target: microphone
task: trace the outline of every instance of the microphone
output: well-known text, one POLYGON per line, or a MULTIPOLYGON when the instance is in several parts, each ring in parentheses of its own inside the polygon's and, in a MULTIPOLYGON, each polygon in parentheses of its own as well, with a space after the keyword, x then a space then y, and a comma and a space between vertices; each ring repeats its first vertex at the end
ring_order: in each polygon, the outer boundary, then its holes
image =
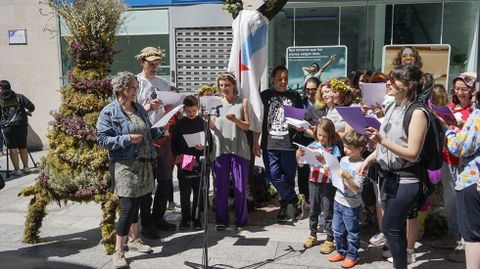
POLYGON ((215 116, 218 117, 220 116, 220 112, 219 110, 222 106, 223 108, 223 105, 219 105, 215 107, 212 107, 212 110, 215 109, 215 116))

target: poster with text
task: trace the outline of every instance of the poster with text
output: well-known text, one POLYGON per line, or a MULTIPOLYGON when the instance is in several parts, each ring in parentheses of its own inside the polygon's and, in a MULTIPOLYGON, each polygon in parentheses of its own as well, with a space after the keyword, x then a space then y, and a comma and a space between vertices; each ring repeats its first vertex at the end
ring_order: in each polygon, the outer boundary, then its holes
POLYGON ((316 77, 323 81, 339 77, 346 77, 347 71, 347 46, 305 46, 301 47, 288 47, 286 51, 287 65, 289 72, 289 87, 303 93, 303 88, 306 81, 311 77, 316 77))
POLYGON ((384 46, 382 72, 388 75, 395 65, 406 64, 416 64, 423 72, 427 72, 432 74, 435 80, 435 83, 441 84, 447 87, 449 70, 450 56, 450 45, 446 44, 438 44, 420 45, 417 44, 413 45, 388 45, 384 46))

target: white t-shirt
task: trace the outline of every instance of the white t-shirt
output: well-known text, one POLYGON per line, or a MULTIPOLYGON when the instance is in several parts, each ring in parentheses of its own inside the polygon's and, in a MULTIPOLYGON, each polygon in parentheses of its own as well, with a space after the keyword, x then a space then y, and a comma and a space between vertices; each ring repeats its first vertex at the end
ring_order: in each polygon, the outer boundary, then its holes
MULTIPOLYGON (((145 77, 143 73, 137 74, 137 78, 139 85, 137 96, 137 102, 144 106, 152 100, 157 98, 157 91, 170 91, 170 86, 168 82, 156 76, 154 79, 149 79, 145 77)), ((149 117, 152 124, 156 123, 159 120, 163 117, 164 113, 163 107, 161 107, 154 111, 149 111, 149 117)))

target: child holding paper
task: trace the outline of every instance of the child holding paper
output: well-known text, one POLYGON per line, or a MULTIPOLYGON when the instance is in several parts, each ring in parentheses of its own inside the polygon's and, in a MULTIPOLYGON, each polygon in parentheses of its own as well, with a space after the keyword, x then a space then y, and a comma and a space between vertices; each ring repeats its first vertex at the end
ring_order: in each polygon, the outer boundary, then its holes
POLYGON ((185 115, 182 119, 178 120, 172 134, 172 151, 175 157, 175 162, 178 167, 178 178, 179 184, 182 220, 179 226, 179 230, 185 230, 189 228, 193 219, 193 229, 198 230, 202 229, 201 217, 195 218, 195 213, 198 201, 200 182, 200 164, 199 159, 203 154, 204 146, 200 144, 193 146, 188 145, 184 135, 195 134, 201 135, 204 131, 204 120, 198 115, 199 107, 199 101, 194 95, 186 96, 183 102, 184 106, 183 110, 185 115), (191 194, 193 191, 193 206, 191 206, 191 194))
MULTIPOLYGON (((327 237, 320 250, 321 253, 326 254, 330 253, 335 249, 334 240, 332 229, 333 201, 335 193, 335 189, 332 184, 326 165, 320 166, 321 165, 310 164, 309 186, 310 208, 310 215, 309 219, 310 227, 310 235, 304 244, 304 248, 310 248, 318 244, 317 235, 317 231, 320 213, 323 211, 325 218, 325 222, 327 237)), ((332 121, 326 118, 321 118, 314 130, 315 141, 309 144, 307 147, 314 150, 321 149, 333 155, 338 158, 341 156, 339 148, 335 144, 335 136, 336 138, 335 126, 332 121)), ((299 160, 305 153, 303 149, 299 148, 296 153, 297 161, 300 168, 306 164, 299 160)), ((320 162, 324 163, 322 156, 317 156, 320 162)))
POLYGON ((329 262, 335 262, 342 261, 341 268, 353 268, 358 262, 358 250, 360 246, 359 229, 360 231, 359 220, 359 216, 362 210, 362 201, 361 194, 364 177, 357 173, 362 164, 363 160, 361 155, 368 141, 366 137, 353 131, 349 131, 343 138, 345 157, 342 158, 340 162, 341 169, 340 174, 343 180, 344 185, 344 189, 337 189, 334 200, 334 210, 332 224, 332 229, 334 233, 336 248, 337 252, 329 256, 329 262))

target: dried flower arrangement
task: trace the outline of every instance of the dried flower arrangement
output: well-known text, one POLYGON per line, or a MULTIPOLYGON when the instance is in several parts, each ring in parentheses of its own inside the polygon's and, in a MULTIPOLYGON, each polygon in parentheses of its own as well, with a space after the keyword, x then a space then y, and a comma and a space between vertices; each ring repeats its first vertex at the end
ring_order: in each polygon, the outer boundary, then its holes
POLYGON ((75 61, 75 66, 68 74, 69 84, 61 89, 62 104, 57 112, 52 113, 53 119, 48 135, 50 151, 40 164, 41 171, 35 184, 22 190, 19 195, 33 197, 29 205, 24 230, 24 243, 39 243, 39 230, 46 214, 45 207, 52 202, 60 203, 69 201, 86 202, 94 201, 101 204, 103 218, 101 222, 102 242, 107 253, 112 254, 114 250, 115 234, 115 216, 118 205, 118 198, 112 193, 109 173, 107 152, 96 144, 96 122, 100 111, 109 101, 113 89, 107 76, 115 53, 114 46, 116 39, 115 34, 123 23, 123 14, 128 8, 122 0, 43 0, 39 3, 48 6, 51 11, 45 15, 61 16, 71 33, 65 38, 69 47, 68 51, 75 61))

